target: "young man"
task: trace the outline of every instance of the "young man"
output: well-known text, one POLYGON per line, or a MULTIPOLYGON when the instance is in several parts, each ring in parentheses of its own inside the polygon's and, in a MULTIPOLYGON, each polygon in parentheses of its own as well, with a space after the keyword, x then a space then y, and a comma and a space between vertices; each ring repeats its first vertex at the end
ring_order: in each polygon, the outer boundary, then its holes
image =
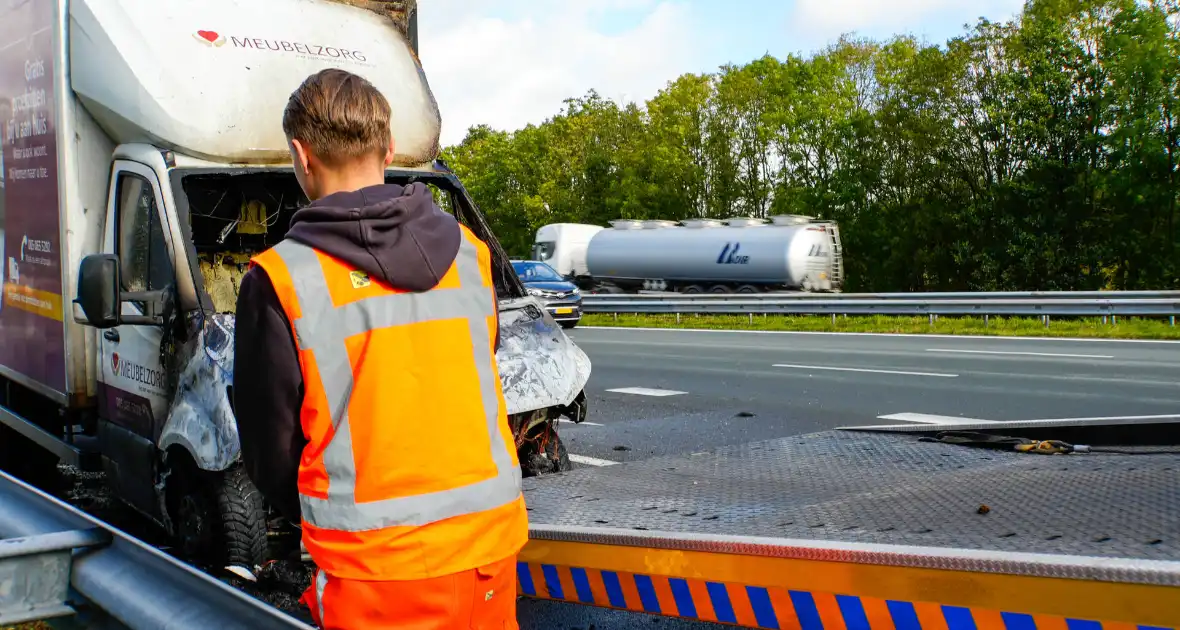
POLYGON ((527 539, 527 520, 520 484, 520 473, 495 358, 499 329, 488 247, 435 204, 427 186, 385 185, 385 170, 394 155, 389 103, 367 80, 339 69, 329 69, 310 76, 292 95, 282 118, 298 181, 312 203, 295 213, 285 240, 255 258, 241 285, 237 306, 234 394, 243 458, 249 476, 269 502, 289 518, 300 519, 303 541, 317 566, 315 579, 303 598, 317 624, 326 629, 437 628, 515 628, 515 556, 527 539))

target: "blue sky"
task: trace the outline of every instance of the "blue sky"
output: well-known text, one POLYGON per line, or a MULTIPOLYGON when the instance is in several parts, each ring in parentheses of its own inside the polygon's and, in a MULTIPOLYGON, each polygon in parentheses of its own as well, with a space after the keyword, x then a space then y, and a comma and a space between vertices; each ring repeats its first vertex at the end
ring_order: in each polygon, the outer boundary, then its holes
POLYGON ((1004 21, 1020 10, 1020 0, 427 0, 420 2, 420 43, 422 62, 443 114, 443 145, 460 141, 469 126, 482 123, 507 130, 542 121, 558 111, 564 98, 581 95, 592 88, 604 96, 618 100, 645 101, 676 76, 688 72, 709 72, 726 63, 740 64, 768 53, 780 58, 792 53, 808 55, 848 32, 879 39, 905 32, 934 43, 941 43, 981 17, 1004 21))

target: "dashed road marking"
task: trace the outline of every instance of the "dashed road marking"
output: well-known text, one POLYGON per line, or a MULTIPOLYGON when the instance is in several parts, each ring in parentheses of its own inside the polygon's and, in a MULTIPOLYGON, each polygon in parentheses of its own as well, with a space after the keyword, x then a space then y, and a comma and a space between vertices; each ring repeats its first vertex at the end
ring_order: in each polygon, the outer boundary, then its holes
POLYGON ((638 387, 628 387, 624 388, 606 389, 609 392, 648 396, 661 397, 687 394, 683 391, 638 387))
POLYGON ((925 352, 967 354, 992 355, 1006 355, 1025 356, 1048 357, 1075 358, 1114 359, 1113 355, 1074 354, 1062 353, 1052 353, 1009 351, 972 350, 964 349, 929 348, 925 352))
POLYGON ((618 462, 586 456, 571 454, 568 458, 573 462, 589 466, 602 467, 620 464, 618 462))
POLYGON ((840 371, 864 373, 872 373, 917 376, 952 378, 958 378, 958 374, 923 372, 860 368, 825 366, 817 366, 786 364, 775 364, 771 367, 807 370, 836 371, 840 371))
POLYGON ((584 421, 580 423, 576 423, 566 418, 560 418, 559 421, 560 423, 587 426, 593 426, 600 427, 605 425, 599 423, 584 421))

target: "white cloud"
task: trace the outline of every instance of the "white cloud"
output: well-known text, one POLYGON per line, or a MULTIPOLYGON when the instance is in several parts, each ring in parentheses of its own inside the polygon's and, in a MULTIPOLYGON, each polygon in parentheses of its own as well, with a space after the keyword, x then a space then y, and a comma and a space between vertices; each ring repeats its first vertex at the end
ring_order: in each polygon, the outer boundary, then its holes
POLYGON ((995 20, 1003 20, 1017 13, 1023 5, 1023 0, 797 0, 790 16, 790 31, 809 40, 830 41, 849 31, 877 37, 898 33, 911 33, 918 36, 930 35, 933 28, 940 38, 951 28, 975 22, 980 16, 995 20))
POLYGON ((470 126, 483 123, 502 129, 516 129, 531 123, 538 123, 558 112, 564 99, 584 95, 591 87, 607 98, 643 100, 651 97, 671 79, 698 65, 699 42, 689 35, 695 30, 691 11, 684 4, 670 1, 638 0, 577 0, 562 2, 550 0, 502 0, 495 5, 495 13, 508 18, 487 16, 489 4, 475 0, 436 0, 422 4, 419 33, 422 62, 443 116, 442 142, 444 146, 460 141, 470 126), (600 24, 618 9, 637 14, 638 20, 603 35, 600 24))
POLYGON ((939 42, 982 15, 994 20, 1006 19, 1019 11, 1023 0, 793 0, 793 5, 778 4, 789 0, 727 0, 730 4, 719 15, 717 0, 430 0, 420 2, 419 33, 421 60, 443 115, 442 145, 460 142, 469 127, 480 123, 508 131, 539 123, 560 111, 563 100, 596 89, 603 97, 644 102, 677 76, 687 72, 710 71, 727 62, 743 63, 767 51, 777 54, 814 52, 848 31, 879 39, 902 31, 939 42))

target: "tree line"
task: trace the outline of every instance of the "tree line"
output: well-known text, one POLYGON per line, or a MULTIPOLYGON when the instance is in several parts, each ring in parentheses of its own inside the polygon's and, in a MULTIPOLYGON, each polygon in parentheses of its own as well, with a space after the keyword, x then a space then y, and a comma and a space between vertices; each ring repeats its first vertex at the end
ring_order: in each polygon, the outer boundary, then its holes
POLYGON ((512 255, 527 255, 538 227, 561 221, 604 225, 617 218, 661 219, 802 214, 840 222, 849 291, 938 291, 1176 289, 1180 266, 1177 255, 1180 154, 1180 0, 1028 0, 1019 16, 1002 23, 982 20, 940 46, 902 35, 882 42, 848 36, 807 58, 766 56, 744 65, 725 65, 713 74, 679 76, 643 106, 604 99, 595 92, 565 101, 564 109, 543 123, 512 132, 473 126, 463 141, 442 151, 512 255))

